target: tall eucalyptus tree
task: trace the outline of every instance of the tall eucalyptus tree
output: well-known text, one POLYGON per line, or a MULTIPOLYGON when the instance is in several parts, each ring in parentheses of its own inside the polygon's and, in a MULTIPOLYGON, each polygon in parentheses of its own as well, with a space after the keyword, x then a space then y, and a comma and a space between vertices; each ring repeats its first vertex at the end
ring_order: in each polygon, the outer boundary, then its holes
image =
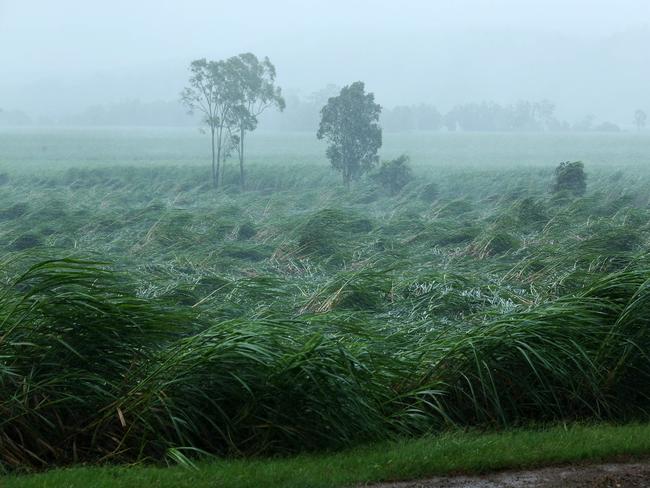
POLYGON ((267 108, 275 107, 281 111, 285 108, 285 101, 282 95, 281 88, 275 85, 276 71, 274 66, 267 57, 260 61, 253 53, 244 53, 230 58, 226 61, 228 77, 233 85, 231 92, 233 96, 229 127, 232 133, 231 138, 238 154, 240 171, 240 186, 245 190, 245 147, 246 133, 255 130, 258 124, 258 118, 267 108))
POLYGON ((212 181, 215 188, 219 187, 220 165, 225 148, 226 138, 228 134, 228 125, 233 107, 233 102, 236 98, 233 93, 233 84, 228 79, 227 64, 223 61, 209 61, 204 58, 193 61, 190 65, 190 74, 189 85, 181 92, 181 100, 191 113, 197 112, 202 114, 202 121, 207 127, 211 136, 212 170, 212 181))

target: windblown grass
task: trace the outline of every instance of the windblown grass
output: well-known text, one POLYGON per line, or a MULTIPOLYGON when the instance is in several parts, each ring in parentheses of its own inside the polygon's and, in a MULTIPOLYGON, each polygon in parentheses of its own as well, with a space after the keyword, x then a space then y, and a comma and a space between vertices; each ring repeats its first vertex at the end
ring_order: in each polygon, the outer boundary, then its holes
POLYGON ((433 433, 452 426, 514 427, 540 421, 607 420, 647 420, 650 403, 650 335, 647 316, 650 278, 648 172, 633 177, 587 166, 589 190, 583 198, 548 193, 552 169, 439 170, 434 176, 419 167, 416 180, 390 199, 360 182, 360 192, 345 193, 329 171, 305 165, 276 165, 252 167, 247 194, 230 185, 215 193, 206 186, 203 168, 174 166, 102 166, 42 171, 38 173, 9 172, 0 197, 0 255, 4 256, 0 288, 0 465, 8 471, 84 462, 176 461, 204 453, 222 456, 269 455, 348 447, 360 443, 433 433))

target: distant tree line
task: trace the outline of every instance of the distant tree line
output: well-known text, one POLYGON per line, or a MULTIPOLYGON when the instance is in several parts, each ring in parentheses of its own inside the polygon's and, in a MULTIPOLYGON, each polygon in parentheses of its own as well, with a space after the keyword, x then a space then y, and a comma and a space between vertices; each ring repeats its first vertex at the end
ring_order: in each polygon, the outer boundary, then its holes
POLYGON ((616 132, 621 130, 619 126, 610 122, 595 123, 595 116, 589 115, 573 124, 559 119, 555 114, 555 105, 546 99, 538 102, 520 101, 514 104, 501 105, 495 102, 468 103, 458 105, 443 115, 435 107, 425 104, 406 106, 399 106, 385 112, 381 122, 387 131, 438 130, 476 132, 487 131, 510 132, 526 131, 533 132, 588 131, 609 132, 616 132))
MULTIPOLYGON (((536 131, 559 132, 573 131, 588 132, 615 132, 621 130, 618 125, 607 121, 598 121, 594 115, 587 115, 572 123, 560 119, 555 113, 555 104, 545 100, 536 102, 522 101, 512 104, 500 104, 493 102, 477 102, 460 104, 445 113, 434 106, 426 103, 396 106, 391 108, 384 107, 379 123, 386 132, 434 131, 536 131)), ((158 126, 173 127, 194 126, 200 120, 198 115, 191 116, 175 101, 143 101, 132 99, 108 104, 92 106, 80 112, 56 119, 34 118, 19 110, 0 111, 0 126, 58 125, 79 126, 158 126)), ((318 129, 321 109, 331 97, 339 94, 340 88, 334 85, 328 85, 323 89, 306 96, 294 94, 283 94, 286 104, 285 112, 269 111, 257 117, 260 129, 279 131, 314 131, 318 129)), ((639 108, 630 117, 631 126, 636 130, 641 131, 647 128, 647 113, 639 108)))
POLYGON ((448 130, 453 131, 457 130, 470 131, 554 131, 568 128, 554 116, 555 105, 546 100, 539 102, 520 101, 511 105, 501 105, 494 102, 470 103, 456 106, 444 116, 444 124, 448 130))
MULTIPOLYGON (((468 103, 455 106, 446 113, 442 113, 434 105, 424 103, 398 106, 384 109, 380 117, 380 123, 383 129, 390 132, 427 131, 445 130, 450 131, 545 131, 553 132, 566 131, 591 131, 610 132, 621 131, 620 127, 610 122, 597 123, 595 116, 589 115, 573 124, 559 119, 555 114, 555 105, 546 99, 538 102, 525 101, 504 105, 493 102, 468 103)), ((267 129, 296 131, 315 130, 318 126, 318 114, 320 109, 330 96, 338 93, 339 89, 330 84, 327 88, 304 98, 295 95, 287 97, 287 109, 280 118, 277 114, 270 114, 261 121, 261 126, 267 129)))
POLYGON ((187 116, 187 111, 175 101, 158 101, 144 102, 137 99, 132 99, 106 105, 93 105, 82 112, 64 117, 61 122, 67 125, 98 126, 157 126, 174 127, 195 125, 195 119, 187 116))
POLYGON ((386 131, 392 132, 407 131, 433 131, 440 130, 444 124, 444 118, 437 108, 431 105, 422 103, 422 104, 407 106, 397 106, 391 109, 386 109, 383 114, 381 119, 382 125, 386 131))
POLYGON ((42 116, 35 118, 20 110, 0 110, 0 126, 115 126, 148 127, 179 127, 196 125, 196 118, 188 117, 187 111, 180 106, 177 101, 142 101, 138 99, 129 99, 113 103, 91 106, 79 112, 65 115, 57 118, 42 116))

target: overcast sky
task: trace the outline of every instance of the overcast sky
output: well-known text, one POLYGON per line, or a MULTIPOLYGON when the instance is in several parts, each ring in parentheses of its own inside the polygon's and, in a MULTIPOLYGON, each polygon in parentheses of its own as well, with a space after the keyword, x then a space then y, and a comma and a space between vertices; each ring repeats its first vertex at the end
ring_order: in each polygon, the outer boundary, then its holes
POLYGON ((361 79, 386 107, 425 101, 445 109, 464 101, 496 100, 500 102, 547 98, 557 103, 560 114, 573 119, 590 112, 625 125, 636 107, 650 108, 650 0, 295 0, 255 1, 187 0, 0 0, 0 108, 22 109, 34 115, 56 115, 80 110, 90 105, 136 98, 147 100, 176 98, 184 83, 187 64, 196 57, 220 58, 246 51, 269 56, 277 67, 279 82, 287 90, 308 94, 330 83, 341 85, 361 79))

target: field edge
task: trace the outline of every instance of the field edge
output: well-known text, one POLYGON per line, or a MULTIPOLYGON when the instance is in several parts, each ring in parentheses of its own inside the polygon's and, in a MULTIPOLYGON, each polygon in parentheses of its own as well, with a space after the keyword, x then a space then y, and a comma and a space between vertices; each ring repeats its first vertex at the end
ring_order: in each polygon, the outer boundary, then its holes
POLYGON ((69 487, 194 487, 297 487, 334 488, 390 481, 403 481, 445 475, 462 474, 478 474, 501 470, 541 467, 562 464, 606 461, 650 456, 650 423, 618 425, 606 424, 558 426, 533 429, 522 429, 493 433, 469 432, 450 432, 434 437, 375 444, 335 453, 260 460, 203 461, 193 466, 158 467, 146 466, 122 467, 77 467, 27 475, 10 475, 0 478, 2 488, 69 487))

